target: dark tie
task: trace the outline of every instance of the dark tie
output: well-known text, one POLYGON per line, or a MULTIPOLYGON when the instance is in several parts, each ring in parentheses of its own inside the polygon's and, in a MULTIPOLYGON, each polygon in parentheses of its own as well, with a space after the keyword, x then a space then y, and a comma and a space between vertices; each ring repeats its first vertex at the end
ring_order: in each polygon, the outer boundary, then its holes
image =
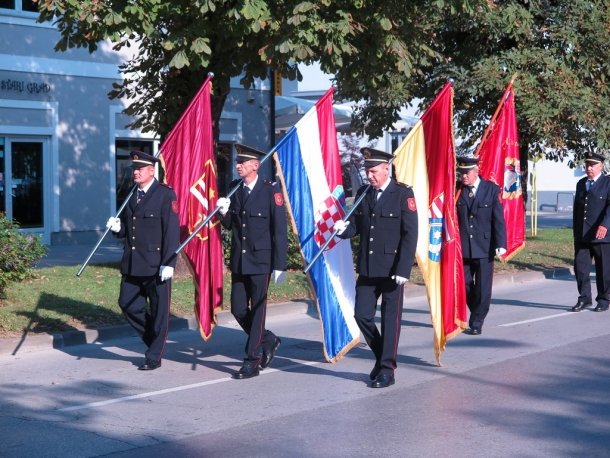
POLYGON ((382 189, 377 189, 376 192, 376 200, 379 200, 380 196, 381 198, 382 189))
POLYGON ((137 203, 138 205, 143 198, 144 198, 145 192, 145 191, 138 189, 137 192, 137 203))
POLYGON ((587 184, 586 188, 587 192, 590 190, 594 183, 594 180, 589 179, 588 181, 587 179, 587 184))
POLYGON ((474 197, 473 186, 465 186, 465 188, 467 192, 467 196, 468 200, 470 200, 474 197))
POLYGON ((242 191, 242 201, 245 203, 250 193, 250 189, 248 186, 244 185, 242 191))

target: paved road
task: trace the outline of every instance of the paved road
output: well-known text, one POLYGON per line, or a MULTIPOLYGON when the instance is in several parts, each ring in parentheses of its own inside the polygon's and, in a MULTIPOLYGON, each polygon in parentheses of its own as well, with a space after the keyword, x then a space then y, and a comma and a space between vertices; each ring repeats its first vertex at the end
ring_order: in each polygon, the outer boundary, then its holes
POLYGON ((150 457, 341 457, 345 456, 458 457, 607 457, 610 453, 610 313, 568 313, 576 294, 572 277, 496 285, 494 303, 482 336, 461 336, 451 341, 443 357, 444 367, 435 367, 431 345, 431 330, 425 297, 408 298, 403 317, 396 386, 376 391, 367 387, 366 379, 372 365, 370 350, 359 346, 335 364, 326 364, 321 356, 320 327, 314 313, 297 313, 270 317, 268 325, 284 340, 275 361, 260 377, 241 381, 232 380, 229 375, 239 367, 244 335, 232 321, 216 329, 211 342, 204 343, 195 331, 172 332, 162 369, 152 372, 137 372, 144 347, 133 337, 55 350, 24 352, 0 357, 0 455, 8 457, 88 457, 101 456, 150 457))

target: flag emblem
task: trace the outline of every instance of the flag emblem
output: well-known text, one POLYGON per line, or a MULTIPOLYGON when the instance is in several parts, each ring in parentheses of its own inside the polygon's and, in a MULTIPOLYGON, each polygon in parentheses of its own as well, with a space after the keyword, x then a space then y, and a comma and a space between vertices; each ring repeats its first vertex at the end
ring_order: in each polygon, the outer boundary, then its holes
POLYGON ((282 206, 284 203, 283 197, 281 193, 277 192, 278 193, 274 193, 274 197, 275 203, 277 206, 282 206))
MULTIPOLYGON (((345 211, 335 194, 343 195, 343 188, 338 186, 332 194, 322 201, 315 215, 316 227, 314 237, 316 242, 319 247, 323 245, 332 235, 334 231, 334 226, 335 222, 345 217, 345 211)), ((335 246, 338 242, 338 239, 333 239, 329 244, 325 250, 329 250, 335 246)))

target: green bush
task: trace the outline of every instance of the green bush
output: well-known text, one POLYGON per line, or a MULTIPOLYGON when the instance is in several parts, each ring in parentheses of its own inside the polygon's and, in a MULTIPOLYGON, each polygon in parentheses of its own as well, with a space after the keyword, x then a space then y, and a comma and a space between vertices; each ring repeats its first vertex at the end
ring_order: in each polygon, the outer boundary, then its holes
POLYGON ((0 298, 4 298, 7 285, 11 282, 19 282, 32 276, 34 264, 46 254, 46 248, 41 242, 38 236, 30 234, 21 233, 17 224, 6 218, 4 214, 0 212, 0 298))

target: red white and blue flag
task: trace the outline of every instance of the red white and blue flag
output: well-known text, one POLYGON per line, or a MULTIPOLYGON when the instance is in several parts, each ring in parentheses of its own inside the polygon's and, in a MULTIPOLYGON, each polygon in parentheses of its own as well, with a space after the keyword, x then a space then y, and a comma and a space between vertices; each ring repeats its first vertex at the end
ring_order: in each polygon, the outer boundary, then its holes
MULTIPOLYGON (((292 217, 294 229, 298 236, 304 260, 308 265, 334 231, 334 223, 345 216, 345 199, 333 109, 332 87, 298 122, 281 140, 275 149, 277 169, 285 191, 287 206, 292 217)), ((323 346, 325 359, 330 362, 336 362, 359 341, 360 332, 354 319, 355 279, 351 246, 349 240, 333 240, 308 272, 323 328, 323 346)))

